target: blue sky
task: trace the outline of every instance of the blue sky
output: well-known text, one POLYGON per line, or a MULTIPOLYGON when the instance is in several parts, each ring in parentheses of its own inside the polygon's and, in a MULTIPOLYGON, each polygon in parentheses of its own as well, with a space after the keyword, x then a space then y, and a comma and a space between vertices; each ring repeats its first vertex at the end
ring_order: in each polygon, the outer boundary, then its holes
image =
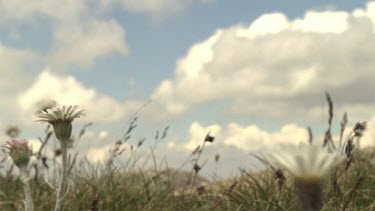
POLYGON ((80 80, 87 84, 93 84, 99 91, 108 93, 121 99, 127 98, 127 92, 117 90, 122 88, 129 78, 132 78, 139 87, 137 95, 147 98, 152 91, 159 83, 163 79, 171 76, 175 67, 177 59, 183 57, 191 45, 207 38, 219 28, 225 28, 235 24, 241 24, 248 25, 263 13, 278 12, 284 12, 289 18, 302 17, 307 9, 313 9, 322 10, 328 8, 333 8, 339 10, 352 10, 353 8, 363 6, 365 2, 357 1, 350 1, 343 4, 342 1, 290 1, 286 2, 268 1, 249 1, 241 0, 234 3, 231 1, 220 1, 218 0, 208 4, 194 4, 180 12, 172 14, 165 14, 160 21, 143 14, 131 13, 118 9, 109 14, 108 17, 115 18, 127 31, 126 39, 130 48, 130 52, 128 56, 124 57, 111 56, 110 58, 98 61, 96 65, 89 70, 91 71, 82 72, 70 71, 80 80), (97 83, 99 77, 102 81, 97 83))
MULTIPOLYGON (((151 98, 151 103, 139 113, 140 127, 135 137, 145 137, 152 139, 156 130, 171 125, 170 138, 164 142, 162 151, 177 164, 182 160, 177 158, 182 153, 188 155, 193 147, 200 143, 205 134, 211 130, 217 135, 217 143, 208 149, 207 156, 220 152, 223 156, 223 172, 233 172, 236 167, 251 162, 251 158, 237 159, 234 155, 249 157, 248 152, 266 152, 279 143, 296 143, 306 140, 306 126, 312 126, 318 139, 326 127, 326 105, 324 92, 329 91, 332 95, 337 113, 334 120, 338 124, 343 113, 347 110, 351 124, 360 120, 368 120, 370 126, 375 123, 375 98, 367 91, 375 88, 370 79, 375 79, 373 46, 374 44, 375 3, 364 1, 285 1, 161 0, 149 1, 145 0, 39 1, 33 4, 21 1, 0 3, 0 55, 3 59, 0 69, 0 95, 4 101, 0 105, 0 110, 3 114, 0 119, 1 129, 11 124, 19 125, 23 131, 22 138, 34 138, 40 134, 41 128, 34 120, 35 104, 43 100, 55 100, 60 104, 78 104, 87 110, 87 116, 76 122, 78 128, 88 121, 94 122, 87 139, 78 150, 91 155, 92 160, 104 159, 106 152, 121 133, 129 117, 151 98)), ((363 145, 373 145, 371 127, 363 145)))

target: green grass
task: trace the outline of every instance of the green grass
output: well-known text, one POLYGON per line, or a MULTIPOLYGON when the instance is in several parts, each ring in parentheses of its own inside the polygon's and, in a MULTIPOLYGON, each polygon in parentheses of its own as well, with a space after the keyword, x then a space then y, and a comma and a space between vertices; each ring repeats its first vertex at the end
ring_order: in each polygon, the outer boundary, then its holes
MULTIPOLYGON (((136 164, 141 161, 134 152, 143 145, 143 141, 131 146, 129 159, 121 164, 117 158, 123 153, 129 153, 129 148, 126 152, 123 144, 131 139, 131 132, 136 126, 136 116, 130 123, 129 127, 122 139, 115 143, 108 160, 105 164, 92 164, 86 160, 78 160, 73 167, 69 180, 69 187, 66 196, 63 209, 67 211, 102 210, 112 211, 121 210, 135 211, 139 210, 146 211, 157 210, 164 211, 235 210, 252 210, 256 211, 265 210, 285 211, 300 210, 300 205, 295 192, 293 177, 285 171, 280 171, 270 166, 266 169, 257 173, 240 170, 240 176, 234 178, 210 181, 200 176, 200 158, 206 142, 213 142, 214 138, 207 135, 201 148, 197 148, 186 160, 194 162, 191 171, 184 171, 167 168, 167 164, 158 167, 155 156, 158 143, 166 136, 168 128, 167 126, 162 134, 157 133, 149 154, 144 155, 144 160, 152 163, 153 169, 137 169, 136 164)), ((352 131, 353 136, 348 136, 347 141, 342 142, 343 132, 346 126, 347 118, 345 114, 341 123, 341 131, 339 143, 343 143, 346 150, 350 148, 344 160, 326 176, 323 185, 324 206, 322 210, 330 211, 335 210, 356 210, 371 211, 375 210, 375 148, 369 148, 360 150, 354 147, 352 140, 361 136, 366 127, 366 123, 356 124, 352 131)), ((0 177, 0 210, 8 211, 23 210, 23 201, 24 197, 22 182, 10 177, 0 177)), ((31 180, 35 211, 53 210, 56 198, 56 190, 51 185, 41 178, 31 180)), ((328 147, 333 143, 331 132, 331 126, 333 114, 333 104, 327 92, 327 99, 329 106, 329 126, 323 142, 328 147)), ((89 124, 82 129, 74 143, 78 142, 89 124)), ((47 143, 52 134, 47 131, 43 146, 47 143)), ((55 168, 57 165, 49 165, 49 168, 55 168)), ((312 134, 310 129, 310 141, 312 141, 312 134)), ((52 163, 55 159, 49 158, 52 163)))
MULTIPOLYGON (((256 173, 242 172, 242 176, 226 180, 210 182, 204 188, 200 186, 200 194, 197 187, 181 189, 190 173, 186 172, 176 172, 172 170, 164 171, 147 171, 135 170, 124 172, 118 170, 110 171, 103 165, 92 165, 86 162, 81 162, 76 165, 70 181, 69 191, 67 195, 64 210, 89 210, 94 200, 98 201, 100 210, 298 210, 299 206, 294 189, 293 178, 285 172, 285 180, 280 189, 274 173, 271 169, 256 173), (174 182, 179 179, 179 183, 174 182)), ((344 206, 349 210, 375 210, 375 150, 372 148, 355 152, 354 160, 345 172, 346 161, 339 165, 335 175, 335 169, 326 178, 324 185, 324 210, 342 210, 344 206), (334 185, 334 178, 337 178, 337 186, 334 185)), ((0 178, 0 210, 23 210, 23 197, 22 184, 19 180, 13 181, 9 178, 0 178)), ((54 210, 55 191, 47 184, 41 180, 37 182, 33 181, 32 186, 35 206, 35 210, 54 210)), ((204 182, 203 178, 197 179, 204 182)))

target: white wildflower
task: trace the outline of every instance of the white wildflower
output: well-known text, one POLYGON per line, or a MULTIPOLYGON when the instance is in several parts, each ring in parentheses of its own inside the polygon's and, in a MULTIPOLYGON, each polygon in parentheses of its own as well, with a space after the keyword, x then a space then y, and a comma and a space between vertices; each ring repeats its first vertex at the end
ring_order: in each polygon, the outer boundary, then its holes
POLYGON ((61 141, 68 141, 71 135, 72 127, 71 123, 75 118, 79 118, 80 116, 84 115, 84 110, 80 109, 79 110, 77 105, 73 106, 62 106, 61 108, 57 107, 52 108, 45 111, 41 111, 41 113, 37 115, 39 119, 37 121, 43 122, 47 122, 53 125, 56 137, 61 141))
POLYGON ((342 160, 339 154, 334 152, 328 152, 326 148, 323 148, 319 146, 308 144, 302 144, 299 146, 284 146, 282 147, 274 153, 270 155, 271 159, 282 168, 284 168, 294 175, 298 179, 315 179, 319 180, 323 178, 325 174, 335 166, 342 160))
POLYGON ((274 153, 270 155, 271 160, 273 161, 281 167, 289 171, 295 178, 295 182, 296 192, 301 202, 303 210, 310 211, 317 211, 321 210, 323 206, 322 187, 322 182, 326 174, 342 160, 339 153, 332 152, 328 152, 327 148, 309 144, 302 144, 299 146, 286 146, 282 147, 274 153))

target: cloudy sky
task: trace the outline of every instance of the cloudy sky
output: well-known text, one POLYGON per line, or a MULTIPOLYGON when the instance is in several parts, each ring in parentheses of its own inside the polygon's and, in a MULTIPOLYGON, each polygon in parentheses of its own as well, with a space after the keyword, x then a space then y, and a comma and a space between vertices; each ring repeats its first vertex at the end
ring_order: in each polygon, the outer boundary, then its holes
POLYGON ((347 110, 351 126, 357 121, 369 120, 369 128, 361 146, 373 145, 375 136, 375 98, 372 91, 375 87, 375 1, 274 1, 238 0, 234 1, 214 0, 69 0, 8 1, 0 0, 0 127, 3 131, 10 124, 18 125, 22 131, 20 138, 35 138, 43 134, 44 124, 34 123, 37 104, 44 100, 55 100, 61 105, 78 104, 86 110, 86 116, 74 122, 76 131, 85 123, 94 122, 77 148, 92 161, 104 159, 107 151, 125 131, 130 117, 136 113, 139 118, 138 127, 134 133, 132 143, 137 143, 138 139, 147 138, 146 147, 151 144, 157 130, 162 131, 166 125, 171 126, 168 136, 159 147, 158 158, 166 157, 171 166, 178 166, 202 141, 209 130, 216 138, 215 143, 208 146, 203 159, 208 159, 206 174, 217 171, 223 175, 234 175, 239 167, 256 167, 249 153, 266 151, 281 143, 298 143, 307 139, 306 126, 312 126, 316 140, 321 142, 321 136, 327 126, 327 109, 324 92, 330 92, 335 105, 334 131, 338 131, 341 117, 347 110), (217 167, 212 159, 216 153, 222 155, 217 167))

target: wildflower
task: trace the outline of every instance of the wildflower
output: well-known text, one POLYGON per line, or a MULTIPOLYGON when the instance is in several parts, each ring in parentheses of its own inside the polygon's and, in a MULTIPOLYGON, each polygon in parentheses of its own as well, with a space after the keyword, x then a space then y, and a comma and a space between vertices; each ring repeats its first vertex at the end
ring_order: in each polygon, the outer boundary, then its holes
POLYGON ((290 172, 295 178, 295 182, 296 190, 304 210, 319 210, 323 207, 322 198, 322 189, 321 184, 327 172, 341 161, 339 154, 334 153, 330 153, 325 149, 319 146, 302 144, 298 147, 294 146, 284 147, 276 153, 270 155, 271 159, 282 168, 284 168, 290 172))
POLYGON ((32 193, 30 185, 29 177, 29 173, 27 167, 29 163, 31 154, 31 151, 28 146, 28 141, 24 140, 13 140, 11 141, 6 143, 5 147, 10 150, 9 151, 9 155, 12 159, 14 163, 20 170, 20 177, 22 180, 24 184, 25 200, 25 211, 32 211, 34 210, 34 206, 32 197, 32 193))
POLYGON ((56 198, 55 211, 61 211, 62 209, 65 193, 66 195, 68 177, 70 173, 68 172, 69 164, 68 160, 67 155, 68 146, 72 131, 72 122, 75 118, 79 118, 80 116, 84 115, 84 111, 78 108, 78 106, 63 106, 60 108, 53 108, 43 111, 37 116, 40 118, 36 121, 46 122, 50 123, 53 127, 57 138, 60 142, 61 148, 62 161, 61 172, 60 180, 56 198))
POLYGON ((341 160, 339 155, 335 153, 330 153, 322 147, 314 145, 309 145, 303 144, 298 147, 295 146, 285 147, 273 154, 271 156, 276 163, 290 172, 299 180, 318 180, 322 179, 327 172, 333 167, 338 164, 341 160))
POLYGON ((72 129, 72 122, 75 118, 79 118, 80 116, 84 115, 84 111, 79 109, 78 110, 78 106, 63 106, 60 108, 56 107, 43 111, 42 110, 40 114, 38 114, 39 119, 37 121, 50 123, 53 127, 55 132, 56 137, 61 141, 66 143, 69 139, 71 135, 72 129))
POLYGON ((6 143, 5 147, 8 149, 9 149, 9 154, 13 161, 16 166, 20 168, 26 168, 29 162, 30 158, 31 152, 28 146, 28 141, 24 140, 13 140, 11 141, 6 143))

